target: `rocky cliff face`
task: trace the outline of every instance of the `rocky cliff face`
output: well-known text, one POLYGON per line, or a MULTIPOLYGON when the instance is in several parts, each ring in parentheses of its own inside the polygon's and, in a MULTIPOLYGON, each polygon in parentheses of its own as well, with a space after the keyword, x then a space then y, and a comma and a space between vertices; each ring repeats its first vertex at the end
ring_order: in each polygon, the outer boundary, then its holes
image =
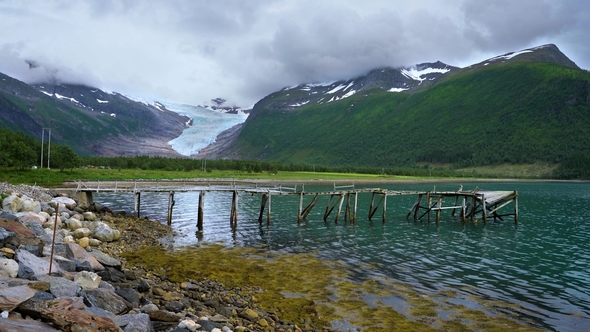
POLYGON ((0 73, 0 126, 7 127, 40 138, 42 128, 52 128, 52 142, 69 146, 78 153, 84 155, 94 154, 112 156, 154 155, 165 156, 180 156, 166 143, 179 136, 189 123, 189 118, 168 110, 164 106, 157 103, 150 105, 130 99, 118 93, 111 93, 87 86, 64 84, 42 84, 31 86, 0 73))

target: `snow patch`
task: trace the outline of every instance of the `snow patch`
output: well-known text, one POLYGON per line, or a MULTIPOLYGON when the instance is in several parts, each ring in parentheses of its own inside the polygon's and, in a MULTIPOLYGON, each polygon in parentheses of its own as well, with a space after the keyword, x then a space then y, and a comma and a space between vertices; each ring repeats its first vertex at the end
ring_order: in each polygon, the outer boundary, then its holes
POLYGON ((339 91, 340 90, 344 89, 346 86, 342 84, 338 86, 327 92, 326 93, 328 94, 332 94, 339 91))
POLYGON ((305 101, 305 102, 288 105, 291 107, 297 107, 305 105, 311 101, 305 101))
POLYGON ((42 90, 40 90, 41 92, 49 96, 53 97, 53 94, 42 90))
POLYGON ((408 78, 422 82, 425 79, 422 76, 433 73, 437 73, 444 74, 450 71, 450 68, 426 68, 419 70, 415 67, 411 67, 410 69, 401 69, 401 73, 408 78))
POLYGON ((531 53, 534 51, 530 50, 524 50, 517 52, 513 52, 505 55, 499 56, 492 58, 488 59, 488 61, 494 61, 504 59, 508 60, 517 56, 521 54, 527 53, 531 53))
POLYGON ((110 116, 112 117, 116 117, 116 114, 115 113, 111 113, 110 116))
POLYGON ((73 98, 68 97, 60 95, 60 94, 55 93, 55 97, 59 99, 63 99, 70 100, 70 101, 75 103, 80 104, 80 102, 73 98))
POLYGON ((407 88, 392 88, 386 91, 391 92, 400 92, 405 91, 410 89, 407 88))
POLYGON ((104 100, 96 99, 98 103, 108 103, 109 101, 104 100))

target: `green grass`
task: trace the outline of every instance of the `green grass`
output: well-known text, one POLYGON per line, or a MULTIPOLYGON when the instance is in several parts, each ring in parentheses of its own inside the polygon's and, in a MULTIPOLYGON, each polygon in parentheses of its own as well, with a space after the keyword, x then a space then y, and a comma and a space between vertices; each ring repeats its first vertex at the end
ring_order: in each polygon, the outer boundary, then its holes
POLYGON ((68 170, 61 172, 57 170, 37 169, 16 170, 12 169, 0 169, 0 182, 7 182, 13 184, 20 184, 37 185, 46 187, 59 186, 65 181, 80 180, 125 180, 144 179, 148 180, 171 179, 193 179, 198 178, 221 179, 260 180, 295 181, 315 181, 319 180, 332 181, 394 181, 399 180, 418 181, 433 178, 401 176, 385 176, 373 174, 339 173, 317 172, 281 172, 274 174, 268 172, 254 173, 239 171, 215 170, 210 172, 196 171, 174 171, 127 169, 82 169, 68 170))

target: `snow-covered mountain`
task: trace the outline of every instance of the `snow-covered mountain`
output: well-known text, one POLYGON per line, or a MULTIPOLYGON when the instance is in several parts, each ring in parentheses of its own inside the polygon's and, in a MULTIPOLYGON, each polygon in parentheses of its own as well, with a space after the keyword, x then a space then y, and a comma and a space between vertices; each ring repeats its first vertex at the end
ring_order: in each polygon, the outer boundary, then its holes
POLYGON ((275 101, 270 105, 265 106, 269 108, 284 110, 294 109, 309 104, 322 104, 329 103, 343 99, 370 89, 379 89, 395 93, 415 89, 427 84, 452 71, 459 69, 439 61, 432 63, 424 63, 409 67, 397 68, 388 67, 372 70, 368 74, 352 79, 321 83, 309 83, 285 88, 272 95, 281 94, 285 97, 275 101))

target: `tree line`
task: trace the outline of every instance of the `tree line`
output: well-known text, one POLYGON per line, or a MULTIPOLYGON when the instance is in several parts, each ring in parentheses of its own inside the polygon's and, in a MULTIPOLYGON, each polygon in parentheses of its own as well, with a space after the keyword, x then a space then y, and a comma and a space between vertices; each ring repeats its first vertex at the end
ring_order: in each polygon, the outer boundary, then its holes
MULTIPOLYGON (((49 150, 49 144, 45 141, 43 149, 44 168, 50 156, 50 168, 57 168, 62 171, 85 166, 100 166, 114 168, 172 171, 200 171, 209 172, 215 170, 232 170, 253 173, 291 171, 372 174, 407 176, 461 177, 466 174, 454 170, 458 167, 452 168, 426 164, 410 166, 382 167, 349 165, 345 166, 331 166, 316 164, 292 163, 286 163, 275 161, 238 160, 219 159, 215 160, 207 160, 184 158, 172 158, 155 156, 111 157, 98 156, 80 157, 68 146, 52 144, 49 150)), ((34 137, 26 135, 21 132, 15 132, 5 128, 0 128, 0 168, 13 168, 21 170, 40 165, 41 159, 41 142, 34 137)), ((579 154, 566 159, 550 176, 556 179, 590 179, 590 158, 584 154, 579 154)), ((439 159, 438 151, 433 151, 433 159, 442 162, 444 158, 439 159)), ((480 174, 468 174, 470 176, 487 177, 480 174)))

